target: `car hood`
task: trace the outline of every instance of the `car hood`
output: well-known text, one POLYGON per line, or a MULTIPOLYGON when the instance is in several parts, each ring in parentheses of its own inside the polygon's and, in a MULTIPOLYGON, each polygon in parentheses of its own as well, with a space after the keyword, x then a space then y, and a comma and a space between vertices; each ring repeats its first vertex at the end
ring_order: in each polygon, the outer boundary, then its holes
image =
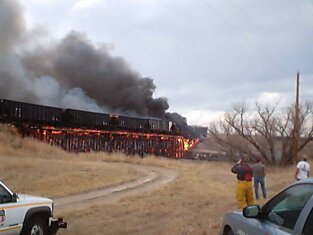
POLYGON ((230 211, 225 213, 225 215, 239 217, 237 216, 242 217, 243 217, 242 211, 240 210, 236 210, 234 211, 230 211))
POLYGON ((224 214, 224 218, 227 218, 233 220, 233 219, 243 221, 241 220, 245 220, 248 219, 244 217, 242 211, 240 210, 236 211, 238 210, 234 211, 231 211, 224 214))

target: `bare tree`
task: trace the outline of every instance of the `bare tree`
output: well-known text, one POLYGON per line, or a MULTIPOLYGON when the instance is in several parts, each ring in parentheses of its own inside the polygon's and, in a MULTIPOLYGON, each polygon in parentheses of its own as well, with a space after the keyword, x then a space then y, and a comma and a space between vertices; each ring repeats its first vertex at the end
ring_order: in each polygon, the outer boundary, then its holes
MULTIPOLYGON (((230 156, 235 158, 240 154, 248 154, 253 158, 260 157, 270 164, 275 164, 285 165, 290 164, 297 160, 294 155, 294 143, 293 145, 295 129, 295 114, 293 106, 278 113, 277 108, 278 102, 272 106, 262 106, 256 102, 256 108, 254 112, 248 112, 246 105, 244 103, 235 105, 233 111, 225 113, 224 118, 211 124, 209 128, 209 132, 217 141, 222 147, 224 151, 228 152, 230 156)), ((311 104, 306 104, 300 108, 300 142, 296 151, 298 154, 313 138, 313 126, 312 122, 313 110, 311 104)))

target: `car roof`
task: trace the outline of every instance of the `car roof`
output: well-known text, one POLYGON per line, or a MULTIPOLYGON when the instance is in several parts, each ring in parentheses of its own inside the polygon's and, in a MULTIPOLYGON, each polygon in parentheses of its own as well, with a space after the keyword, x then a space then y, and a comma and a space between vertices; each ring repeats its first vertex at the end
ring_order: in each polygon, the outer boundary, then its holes
POLYGON ((290 184, 286 187, 283 189, 289 188, 291 186, 302 184, 313 184, 313 177, 311 177, 297 181, 294 182, 290 184))
POLYGON ((303 179, 295 182, 294 184, 309 183, 313 183, 313 177, 308 177, 310 178, 303 179))

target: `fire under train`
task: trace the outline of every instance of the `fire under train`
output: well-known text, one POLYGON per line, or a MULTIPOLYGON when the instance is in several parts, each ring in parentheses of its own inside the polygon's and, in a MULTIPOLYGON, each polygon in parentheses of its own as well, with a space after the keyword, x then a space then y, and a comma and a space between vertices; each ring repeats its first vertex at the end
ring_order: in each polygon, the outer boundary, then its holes
POLYGON ((59 146, 65 150, 72 152, 88 152, 92 151, 121 152, 140 155, 151 154, 169 157, 179 158, 183 156, 185 151, 189 149, 196 141, 185 138, 178 131, 177 125, 167 120, 155 118, 140 118, 100 113, 71 109, 66 109, 15 101, 4 99, 0 99, 0 121, 4 123, 11 123, 18 129, 23 136, 30 136, 37 139, 55 146, 59 146))

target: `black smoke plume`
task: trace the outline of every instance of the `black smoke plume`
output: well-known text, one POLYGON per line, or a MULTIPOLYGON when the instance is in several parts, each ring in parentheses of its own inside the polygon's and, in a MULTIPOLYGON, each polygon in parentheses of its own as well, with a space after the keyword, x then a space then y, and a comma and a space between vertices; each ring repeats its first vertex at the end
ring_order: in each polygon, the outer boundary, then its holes
POLYGON ((172 119, 172 115, 176 120, 186 120, 178 114, 173 115, 165 114, 169 106, 167 98, 152 98, 156 87, 151 78, 143 78, 139 73, 134 71, 123 58, 111 56, 106 46, 98 46, 92 43, 84 33, 73 31, 57 42, 37 45, 32 42, 32 46, 27 46, 27 39, 31 33, 26 30, 21 8, 15 0, 0 0, 0 77, 1 81, 0 88, 1 98, 11 99, 61 107, 81 109, 99 112, 111 112, 144 116, 149 116, 172 119))

